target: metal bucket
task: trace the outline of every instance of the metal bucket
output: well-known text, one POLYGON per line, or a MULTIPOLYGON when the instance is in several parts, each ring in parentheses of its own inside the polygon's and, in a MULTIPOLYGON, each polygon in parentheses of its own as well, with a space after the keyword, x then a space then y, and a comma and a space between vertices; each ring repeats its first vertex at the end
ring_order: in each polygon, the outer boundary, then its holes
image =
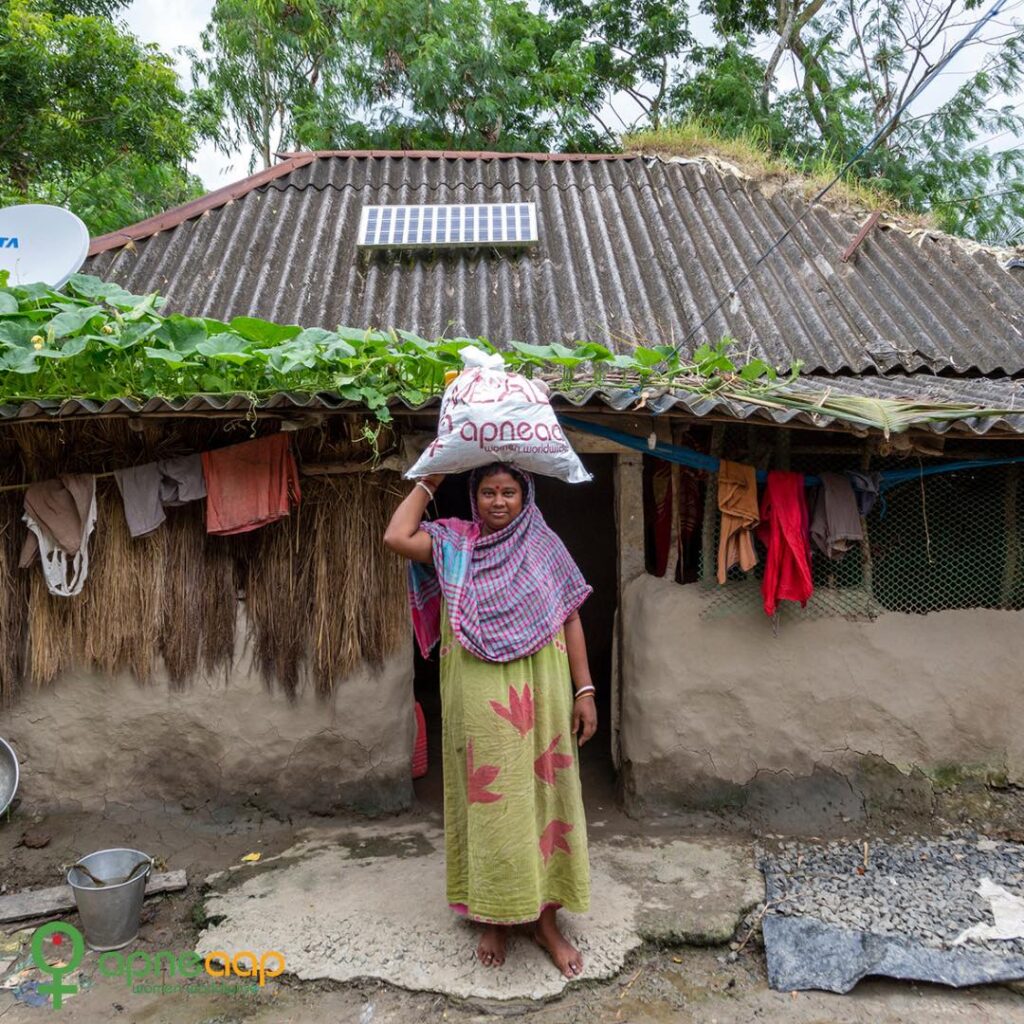
POLYGON ((15 796, 19 781, 19 768, 17 756, 9 744, 0 737, 0 816, 5 812, 15 796))
POLYGON ((153 858, 138 850, 118 848, 94 852, 84 857, 68 871, 67 881, 74 893, 86 943, 95 951, 119 950, 133 940, 138 932, 146 884, 153 867, 153 858))

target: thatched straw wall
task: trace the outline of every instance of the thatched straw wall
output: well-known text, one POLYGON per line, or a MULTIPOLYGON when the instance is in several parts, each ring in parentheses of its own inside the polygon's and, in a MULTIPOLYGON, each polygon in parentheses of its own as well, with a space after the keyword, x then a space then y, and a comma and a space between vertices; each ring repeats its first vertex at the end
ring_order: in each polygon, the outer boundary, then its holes
MULTIPOLYGON (((13 698, 25 673, 28 595, 29 577, 16 570, 24 527, 20 521, 21 497, 17 492, 0 492, 0 706, 7 706, 13 698)), ((0 460, 0 484, 14 482, 18 469, 17 464, 6 460, 0 460)))
MULTIPOLYGON (((199 673, 226 672, 235 657, 235 626, 240 603, 244 607, 254 663, 269 685, 280 685, 292 695, 306 678, 325 696, 363 660, 377 666, 399 645, 408 630, 402 563, 380 541, 399 496, 395 473, 379 472, 302 478, 303 501, 291 517, 248 534, 225 538, 206 535, 202 501, 167 510, 167 522, 147 538, 130 538, 116 484, 111 476, 97 480, 97 525, 90 544, 90 570, 82 594, 70 599, 48 594, 39 566, 17 570, 18 551, 27 532, 21 520, 23 492, 0 492, 0 699, 9 704, 23 683, 42 686, 75 667, 130 673, 142 683, 149 681, 162 661, 172 682, 182 686, 199 673)), ((229 432, 218 422, 182 420, 143 424, 141 430, 130 429, 125 421, 18 425, 0 435, 1 484, 44 478, 63 472, 98 472, 246 440, 254 425, 229 432)), ((293 435, 300 461, 347 462, 366 459, 370 453, 351 422, 340 418, 293 435)), ((277 430, 277 422, 259 422, 259 433, 277 430)))

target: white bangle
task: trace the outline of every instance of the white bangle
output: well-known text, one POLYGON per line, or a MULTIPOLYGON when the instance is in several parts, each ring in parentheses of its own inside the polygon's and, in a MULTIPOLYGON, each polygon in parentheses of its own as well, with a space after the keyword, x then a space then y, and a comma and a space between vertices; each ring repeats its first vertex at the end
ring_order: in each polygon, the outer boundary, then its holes
POLYGON ((430 500, 434 500, 434 493, 429 486, 422 480, 416 480, 415 486, 423 489, 429 496, 430 500))

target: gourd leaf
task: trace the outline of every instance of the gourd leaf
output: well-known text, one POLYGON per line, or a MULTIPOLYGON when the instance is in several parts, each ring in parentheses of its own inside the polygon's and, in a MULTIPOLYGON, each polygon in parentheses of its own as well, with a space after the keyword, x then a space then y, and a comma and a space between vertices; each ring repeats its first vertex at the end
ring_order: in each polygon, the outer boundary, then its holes
POLYGON ((48 326, 53 331, 54 338, 61 338, 79 331, 94 317, 102 312, 102 306, 85 306, 76 310, 60 312, 50 320, 48 326))
POLYGON ((160 340, 166 342, 179 353, 186 353, 193 352, 198 344, 207 338, 207 330, 206 321, 200 318, 193 318, 173 313, 162 322, 156 335, 160 340))
POLYGON ((250 361, 252 357, 248 351, 249 345, 246 340, 233 333, 223 332, 212 336, 197 344, 195 350, 211 359, 225 361, 241 365, 250 361))
POLYGON ((229 324, 229 328, 243 338, 262 346, 273 346, 294 338, 302 332, 302 328, 296 325, 281 325, 260 319, 249 317, 234 317, 229 324))

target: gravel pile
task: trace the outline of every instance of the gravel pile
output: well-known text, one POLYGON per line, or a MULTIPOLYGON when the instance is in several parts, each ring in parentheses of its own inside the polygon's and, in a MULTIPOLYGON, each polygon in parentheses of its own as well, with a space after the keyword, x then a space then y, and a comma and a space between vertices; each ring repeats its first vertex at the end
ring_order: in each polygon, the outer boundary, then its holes
MULTIPOLYGON (((946 950, 965 929, 978 923, 993 924, 990 906, 975 891, 983 877, 1024 898, 1024 845, 987 839, 971 834, 939 839, 902 839, 898 841, 868 841, 866 868, 864 842, 843 840, 824 843, 789 842, 775 852, 763 851, 761 857, 771 914, 811 917, 849 929, 899 937, 946 950)), ((1006 955, 1024 956, 1024 940, 972 940, 956 948, 986 950, 1006 955)))

